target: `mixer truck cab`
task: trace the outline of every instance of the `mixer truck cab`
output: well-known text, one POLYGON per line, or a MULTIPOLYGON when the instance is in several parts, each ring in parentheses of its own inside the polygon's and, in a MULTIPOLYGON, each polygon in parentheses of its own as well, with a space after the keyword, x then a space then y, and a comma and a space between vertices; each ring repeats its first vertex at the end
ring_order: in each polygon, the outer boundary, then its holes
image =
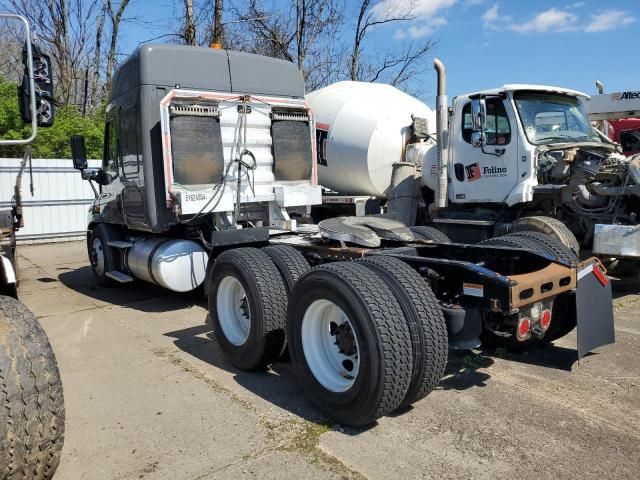
MULTIPOLYGON (((534 199, 538 183, 537 157, 539 149, 559 144, 602 143, 595 131, 591 128, 582 100, 586 95, 576 91, 553 87, 529 85, 506 85, 503 87, 460 96, 453 99, 448 128, 450 141, 449 170, 450 187, 448 199, 451 204, 500 203, 510 206, 530 202, 534 199), (474 128, 474 119, 476 123, 482 122, 482 134, 474 128), (474 102, 482 103, 482 111, 479 106, 473 112, 474 102)), ((435 189, 435 184, 430 174, 426 179, 428 185, 435 189)))
MULTIPOLYGON (((525 349, 556 340, 578 326, 577 356, 614 340, 610 287, 596 258, 579 262, 573 253, 551 238, 528 239, 529 249, 520 248, 519 237, 503 237, 497 245, 456 245, 433 229, 412 230, 394 215, 352 217, 335 214, 315 224, 311 219, 311 209, 322 202, 317 170, 337 166, 335 152, 342 154, 343 175, 334 176, 335 184, 362 192, 389 192, 395 209, 412 212, 414 177, 407 161, 391 174, 383 161, 411 140, 426 142, 433 112, 404 93, 381 104, 390 87, 374 86, 381 102, 353 104, 347 113, 323 120, 331 126, 324 142, 316 142, 316 119, 305 98, 301 73, 292 63, 233 51, 184 46, 142 46, 117 70, 107 110, 103 168, 88 169, 82 137, 72 137, 73 164, 96 189, 96 200, 90 209, 87 231, 88 256, 97 283, 108 288, 143 280, 180 293, 203 286, 208 302, 208 322, 230 363, 242 370, 263 369, 278 359, 288 347, 295 376, 307 398, 329 417, 345 425, 361 426, 423 398, 437 386, 445 371, 449 348, 466 349, 478 347, 483 341, 525 349), (380 166, 360 175, 363 160, 369 158, 380 166), (418 112, 408 125, 401 116, 406 107, 418 112), (326 165, 317 162, 316 147, 326 156, 326 165), (388 128, 401 138, 389 138, 388 128), (367 158, 368 147, 377 154, 367 158)), ((325 97, 334 106, 363 97, 348 91, 341 98, 325 97)))

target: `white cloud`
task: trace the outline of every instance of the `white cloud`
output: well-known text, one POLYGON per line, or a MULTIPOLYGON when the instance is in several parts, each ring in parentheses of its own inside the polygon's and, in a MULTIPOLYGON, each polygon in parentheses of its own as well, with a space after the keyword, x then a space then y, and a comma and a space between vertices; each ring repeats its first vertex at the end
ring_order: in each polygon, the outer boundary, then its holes
POLYGON ((597 14, 591 14, 591 22, 587 25, 586 30, 588 32, 601 32, 611 30, 634 23, 637 19, 627 12, 615 10, 610 10, 597 14))
POLYGON ((491 7, 483 14, 482 18, 485 23, 496 21, 499 17, 498 9, 500 4, 496 3, 491 7))
POLYGON ((560 32, 573 31, 577 29, 578 17, 572 13, 554 8, 539 13, 529 21, 522 23, 514 23, 508 26, 512 30, 521 33, 544 32, 560 32))
POLYGON ((408 29, 404 30, 397 30, 394 36, 397 39, 403 39, 408 36, 413 39, 417 39, 432 34, 437 28, 447 24, 448 23, 446 19, 442 17, 435 17, 425 22, 421 22, 417 24, 410 25, 408 29))
POLYGON ((373 6, 372 13, 379 19, 383 19, 392 16, 397 16, 407 14, 414 16, 417 19, 426 19, 435 17, 437 13, 454 5, 457 0, 383 0, 373 6))
POLYGON ((586 4, 585 2, 579 1, 581 2, 576 2, 572 4, 569 5, 568 8, 573 9, 584 7, 586 4))
POLYGON ((511 16, 502 15, 499 10, 499 3, 495 3, 495 4, 485 11, 485 12, 482 16, 483 23, 486 28, 492 30, 499 30, 507 24, 509 24, 512 20, 511 16))
POLYGON ((447 24, 446 18, 438 14, 442 12, 455 4, 458 0, 382 0, 373 7, 372 11, 375 17, 379 20, 392 17, 399 17, 403 15, 409 15, 415 19, 412 22, 395 31, 394 38, 402 40, 408 37, 416 39, 432 34, 440 27, 447 24))

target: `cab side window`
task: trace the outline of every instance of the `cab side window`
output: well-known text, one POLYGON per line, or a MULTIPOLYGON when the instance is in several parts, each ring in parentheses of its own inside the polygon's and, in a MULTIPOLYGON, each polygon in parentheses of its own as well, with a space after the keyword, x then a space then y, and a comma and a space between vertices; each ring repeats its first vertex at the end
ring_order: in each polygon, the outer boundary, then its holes
POLYGON ((113 117, 107 120, 105 131, 105 152, 103 162, 103 170, 112 178, 116 178, 118 175, 117 148, 117 131, 115 119, 113 117))
MULTIPOLYGON (((486 145, 506 145, 510 143, 511 137, 511 130, 506 110, 503 101, 499 98, 490 98, 486 100, 487 110, 487 114, 485 130, 486 145)), ((463 138, 467 143, 471 143, 472 125, 471 102, 469 102, 463 107, 462 116, 462 134, 463 138)))
POLYGON ((135 104, 130 104, 123 107, 120 112, 120 129, 122 166, 124 176, 128 178, 136 177, 139 171, 137 135, 137 114, 135 104))

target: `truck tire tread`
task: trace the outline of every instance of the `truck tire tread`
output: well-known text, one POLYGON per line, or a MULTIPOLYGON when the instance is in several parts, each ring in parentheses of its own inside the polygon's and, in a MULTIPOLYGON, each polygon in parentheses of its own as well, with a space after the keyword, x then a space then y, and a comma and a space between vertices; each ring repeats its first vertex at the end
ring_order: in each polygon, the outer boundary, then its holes
POLYGON ((389 286, 401 306, 408 325, 413 347, 413 362, 412 379, 405 397, 398 408, 404 408, 427 396, 438 385, 444 374, 448 358, 448 336, 444 317, 438 301, 429 285, 416 271, 400 260, 380 255, 372 255, 364 258, 360 262, 378 274, 389 286))
POLYGON ((31 312, 22 304, 13 298, 0 296, 0 478, 25 478, 48 479, 52 477, 58 466, 64 439, 64 424, 65 416, 62 386, 56 360, 45 333, 31 312))
POLYGON ((540 215, 536 216, 528 216, 517 219, 511 224, 511 233, 522 232, 540 232, 557 238, 562 243, 573 251, 577 255, 579 255, 580 249, 580 244, 575 236, 567 226, 559 220, 549 216, 540 215))
POLYGON ((311 268, 308 262, 300 252, 291 246, 283 245, 271 245, 260 249, 264 252, 271 258, 280 272, 286 284, 288 294, 291 292, 297 280, 311 268))
POLYGON ((429 240, 438 243, 452 243, 449 237, 443 232, 434 227, 428 226, 411 226, 410 229, 418 239, 425 240, 429 240))

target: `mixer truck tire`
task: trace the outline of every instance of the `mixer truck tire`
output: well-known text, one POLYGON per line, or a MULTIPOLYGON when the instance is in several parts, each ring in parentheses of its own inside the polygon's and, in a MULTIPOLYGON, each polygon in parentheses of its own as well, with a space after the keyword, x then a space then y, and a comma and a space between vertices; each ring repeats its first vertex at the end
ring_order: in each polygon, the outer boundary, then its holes
POLYGON ((539 254, 551 256, 561 262, 574 266, 577 264, 577 257, 575 253, 554 238, 537 232, 523 232, 508 234, 500 237, 496 237, 482 241, 478 245, 497 246, 525 249, 539 254))
POLYGON ((415 237, 420 240, 429 240, 438 243, 445 243, 449 244, 452 243, 448 236, 444 233, 437 229, 433 227, 427 226, 413 226, 409 228, 414 234, 415 237))
POLYGON ((284 349, 287 300, 286 286, 275 264, 267 254, 255 248, 248 247, 228 250, 219 255, 216 259, 211 272, 211 279, 208 283, 208 301, 209 317, 218 342, 232 364, 238 369, 248 371, 264 368, 275 360, 284 349))
POLYGON ((115 256, 112 248, 108 246, 108 241, 112 239, 108 226, 104 224, 97 224, 91 232, 89 239, 88 248, 89 258, 94 276, 99 286, 106 287, 112 287, 119 284, 105 274, 108 272, 117 269, 115 256))
POLYGON ((293 247, 284 245, 274 245, 261 248, 261 250, 268 255, 275 264, 284 280, 287 288, 287 294, 290 294, 295 284, 300 277, 310 269, 310 265, 303 255, 293 247))
POLYGON ((554 256, 558 260, 569 265, 573 266, 577 265, 579 259, 577 254, 554 236, 538 232, 528 231, 507 234, 508 237, 519 237, 528 239, 534 242, 538 245, 540 251, 554 256))
POLYGON ((544 233, 556 238, 562 243, 573 251, 577 255, 579 255, 580 249, 580 244, 575 236, 568 227, 559 220, 555 218, 546 216, 531 216, 519 218, 512 222, 510 231, 513 233, 527 231, 544 233))
POLYGON ((318 266, 306 273, 297 283, 292 293, 287 314, 287 330, 293 370, 301 389, 311 403, 326 415, 341 424, 357 427, 369 424, 398 408, 406 396, 412 377, 413 358, 410 332, 401 307, 384 280, 364 265, 352 262, 337 262, 318 266))
POLYGON ((416 271, 400 260, 384 256, 367 256, 359 262, 379 275, 386 283, 400 305, 407 323, 412 342, 413 356, 412 378, 406 395, 399 407, 404 408, 427 396, 438 385, 444 374, 448 358, 448 336, 444 317, 438 301, 429 285, 416 271))
POLYGON ((55 357, 44 331, 32 313, 21 303, 10 297, 0 296, 0 478, 49 479, 53 477, 59 463, 64 440, 64 426, 65 415, 62 386, 55 357))

